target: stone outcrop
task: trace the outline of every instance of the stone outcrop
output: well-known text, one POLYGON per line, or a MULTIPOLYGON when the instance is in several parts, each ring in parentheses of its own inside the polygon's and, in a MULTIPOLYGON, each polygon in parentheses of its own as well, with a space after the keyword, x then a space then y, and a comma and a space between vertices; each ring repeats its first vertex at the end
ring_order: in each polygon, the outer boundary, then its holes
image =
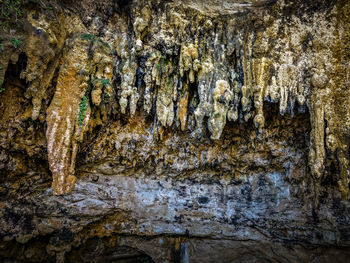
POLYGON ((22 1, 23 21, 12 21, 9 30, 3 29, 0 38, 0 109, 0 262, 100 262, 131 259, 124 262, 219 262, 221 257, 224 262, 326 262, 335 257, 341 262, 346 262, 350 243, 349 163, 350 109, 349 79, 350 5, 347 0, 321 1, 250 1, 230 0, 220 1, 178 0, 103 1, 96 6, 96 1, 22 1))

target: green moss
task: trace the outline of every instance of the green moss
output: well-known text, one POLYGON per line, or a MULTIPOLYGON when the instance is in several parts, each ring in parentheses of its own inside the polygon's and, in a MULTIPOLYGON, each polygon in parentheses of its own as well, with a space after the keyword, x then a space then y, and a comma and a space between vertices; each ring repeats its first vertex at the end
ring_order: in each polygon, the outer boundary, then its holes
POLYGON ((111 83, 109 79, 107 78, 95 78, 90 82, 92 85, 93 89, 97 88, 96 87, 96 85, 99 81, 101 83, 102 87, 111 86, 111 83))
POLYGON ((112 50, 111 46, 106 42, 96 36, 92 34, 87 33, 83 33, 82 35, 81 33, 81 38, 84 40, 93 42, 97 42, 102 44, 102 46, 107 47, 112 50))
POLYGON ((220 113, 216 113, 213 115, 213 119, 214 118, 216 119, 220 117, 220 113))
POLYGON ((110 95, 106 93, 103 94, 103 99, 104 103, 109 103, 110 99, 110 95))
POLYGON ((100 79, 101 81, 102 87, 107 87, 105 86, 111 85, 110 80, 106 78, 102 79, 100 79))
POLYGON ((85 113, 88 106, 87 98, 86 94, 82 99, 82 100, 79 105, 79 111, 78 122, 81 127, 84 123, 85 113))
POLYGON ((161 58, 160 58, 158 63, 156 65, 157 70, 160 75, 161 75, 165 72, 165 68, 169 63, 170 61, 168 59, 167 60, 165 56, 161 56, 161 58))
POLYGON ((170 77, 169 78, 167 82, 167 86, 171 86, 172 88, 174 80, 172 79, 174 78, 170 77))
POLYGON ((6 31, 10 29, 10 26, 14 25, 23 24, 24 22, 24 7, 29 4, 35 4, 47 10, 53 10, 52 6, 46 4, 47 0, 0 0, 0 25, 2 29, 6 31))
POLYGON ((164 65, 168 65, 170 61, 164 56, 161 56, 160 63, 164 65))
POLYGON ((94 35, 87 33, 83 33, 81 36, 82 39, 85 40, 91 41, 95 41, 96 37, 94 35))
POLYGON ((11 40, 11 44, 12 44, 14 48, 18 49, 21 45, 21 42, 16 38, 12 38, 11 40))
POLYGON ((53 10, 53 7, 50 5, 46 5, 48 6, 44 6, 44 9, 49 10, 53 10))
POLYGON ((2 86, 3 82, 4 81, 0 80, 0 93, 4 92, 5 90, 6 89, 2 86))
POLYGON ((110 47, 108 43, 99 38, 98 37, 98 41, 104 45, 106 47, 110 47))
POLYGON ((161 73, 161 64, 159 62, 157 65, 156 63, 156 67, 159 73, 160 71, 161 73))
POLYGON ((0 24, 4 30, 5 30, 9 29, 9 25, 13 22, 17 23, 22 17, 23 13, 22 6, 27 3, 28 3, 28 0, 0 0, 0 7, 1 5, 0 12, 0 24))

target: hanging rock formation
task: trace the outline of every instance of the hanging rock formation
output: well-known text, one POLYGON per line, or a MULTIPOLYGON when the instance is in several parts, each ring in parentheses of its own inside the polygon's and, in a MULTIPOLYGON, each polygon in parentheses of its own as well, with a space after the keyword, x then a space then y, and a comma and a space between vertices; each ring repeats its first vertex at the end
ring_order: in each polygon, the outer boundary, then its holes
POLYGON ((2 1, 0 54, 0 262, 322 262, 348 262, 350 242, 350 169, 349 164, 350 128, 350 3, 345 0, 288 1, 284 0, 165 1, 149 0, 90 1, 23 1, 17 4, 2 1))

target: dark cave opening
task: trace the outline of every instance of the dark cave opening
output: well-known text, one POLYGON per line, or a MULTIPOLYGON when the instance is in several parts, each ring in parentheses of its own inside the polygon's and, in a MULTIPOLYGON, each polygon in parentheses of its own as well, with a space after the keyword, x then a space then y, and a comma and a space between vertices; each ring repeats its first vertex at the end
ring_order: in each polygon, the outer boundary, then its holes
POLYGON ((120 245, 112 238, 91 238, 81 245, 81 246, 73 248, 66 256, 66 263, 74 263, 78 262, 87 263, 89 262, 100 263, 155 263, 150 256, 138 249, 130 246, 124 245, 120 245))
MULTIPOLYGON (((4 79, 5 81, 3 84, 4 87, 11 85, 13 85, 25 89, 27 85, 25 80, 20 78, 20 75, 23 70, 26 69, 27 63, 27 58, 26 54, 23 52, 18 55, 18 59, 16 63, 9 63, 7 68, 6 71, 4 79)), ((5 90, 6 92, 6 87, 5 90)))

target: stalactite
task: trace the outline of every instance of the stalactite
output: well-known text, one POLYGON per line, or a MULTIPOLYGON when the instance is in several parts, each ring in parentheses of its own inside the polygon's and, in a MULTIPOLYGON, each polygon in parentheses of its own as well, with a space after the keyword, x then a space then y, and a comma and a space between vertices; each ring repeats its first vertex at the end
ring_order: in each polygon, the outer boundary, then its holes
MULTIPOLYGON (((72 131, 75 124, 74 115, 89 81, 94 85, 91 95, 91 103, 98 108, 101 104, 102 96, 110 97, 116 94, 121 113, 131 117, 141 110, 154 117, 155 134, 177 124, 183 132, 191 127, 195 119, 197 133, 201 134, 206 125, 214 140, 219 139, 227 121, 247 122, 252 119, 259 135, 264 133, 264 101, 279 103, 280 114, 292 114, 308 105, 312 126, 310 152, 310 166, 316 179, 324 175, 327 145, 333 149, 342 167, 347 167, 346 146, 333 146, 342 143, 345 137, 332 135, 335 129, 329 110, 337 114, 328 98, 335 94, 334 83, 347 83, 335 74, 331 66, 334 60, 332 52, 337 56, 336 51, 340 37, 336 38, 328 35, 345 34, 343 29, 349 25, 346 19, 336 17, 337 12, 346 13, 348 9, 334 10, 330 18, 325 18, 326 14, 318 14, 302 19, 290 13, 290 22, 282 22, 281 17, 273 17, 272 12, 281 12, 290 5, 282 0, 263 12, 247 14, 248 20, 242 20, 240 16, 232 15, 230 20, 220 19, 214 15, 208 17, 199 10, 193 11, 192 19, 186 19, 182 13, 189 9, 177 1, 164 4, 164 11, 153 7, 154 3, 150 0, 132 4, 129 14, 117 14, 107 23, 103 40, 87 33, 86 37, 90 40, 89 47, 78 46, 79 41, 72 40, 72 35, 86 32, 78 17, 73 15, 69 19, 59 12, 57 23, 37 11, 27 13, 31 31, 22 47, 28 58, 27 68, 20 74, 29 84, 25 97, 32 99, 32 119, 36 120, 40 114, 43 97, 58 67, 65 65, 74 54, 62 53, 63 49, 90 49, 80 52, 85 56, 74 69, 74 77, 82 80, 69 82, 79 90, 75 100, 65 107, 57 106, 66 115, 62 120, 54 119, 53 105, 48 112, 49 127, 48 136, 50 145, 54 137, 74 137, 53 132, 53 123, 66 121, 72 131), (105 60, 104 56, 109 56, 108 60, 118 61, 118 66, 105 70, 98 65, 105 60), (106 50, 92 54, 90 50, 99 43, 106 50), (189 86, 195 89, 195 96, 189 101, 189 86), (120 86, 112 86, 117 75, 121 77, 120 86), (98 81, 105 78, 110 82, 103 85, 98 81), (325 133, 325 121, 332 124, 325 133), (320 25, 313 21, 330 21, 320 25), (187 109, 194 106, 193 112, 187 109)), ((8 54, 1 55, 4 67, 0 71, 0 77, 2 81, 9 61, 17 60, 15 51, 12 57, 8 54)), ((54 104, 61 89, 67 86, 60 69, 54 104)), ((339 181, 342 189, 348 189, 348 177, 342 168, 339 181)), ((107 119, 105 111, 100 110, 103 120, 107 119)), ((74 146, 72 157, 78 149, 74 146)), ((67 141, 68 148, 74 145, 67 141)), ((63 89, 62 94, 71 91, 63 89)))

